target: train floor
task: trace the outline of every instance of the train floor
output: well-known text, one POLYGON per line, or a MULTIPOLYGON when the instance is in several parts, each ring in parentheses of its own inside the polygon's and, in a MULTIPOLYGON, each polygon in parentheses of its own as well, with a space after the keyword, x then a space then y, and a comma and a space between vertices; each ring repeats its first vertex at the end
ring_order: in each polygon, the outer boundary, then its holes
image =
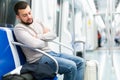
POLYGON ((97 48, 96 50, 92 51, 86 51, 86 57, 84 57, 88 60, 97 60, 99 64, 98 63, 99 69, 99 79, 102 80, 120 80, 119 73, 120 75, 120 47, 115 47, 117 48, 108 48, 110 49, 106 48, 97 48))

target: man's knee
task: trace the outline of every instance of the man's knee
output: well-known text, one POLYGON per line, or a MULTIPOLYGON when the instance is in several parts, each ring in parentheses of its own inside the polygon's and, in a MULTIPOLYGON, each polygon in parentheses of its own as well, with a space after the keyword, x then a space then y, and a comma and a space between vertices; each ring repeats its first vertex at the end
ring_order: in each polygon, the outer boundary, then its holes
POLYGON ((66 64, 66 67, 64 67, 65 71, 64 69, 65 73, 73 72, 71 73, 73 73, 77 71, 77 67, 75 62, 71 61, 68 61, 70 62, 66 64))
POLYGON ((84 60, 86 59, 81 58, 80 59, 77 63, 77 68, 80 69, 85 68, 86 61, 84 60))

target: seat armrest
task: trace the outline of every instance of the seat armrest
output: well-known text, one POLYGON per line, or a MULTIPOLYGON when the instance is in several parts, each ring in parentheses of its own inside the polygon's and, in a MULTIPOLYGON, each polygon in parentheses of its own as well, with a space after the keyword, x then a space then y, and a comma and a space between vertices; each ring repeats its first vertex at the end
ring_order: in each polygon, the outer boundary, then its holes
POLYGON ((85 41, 77 40, 79 41, 74 41, 74 44, 78 43, 82 43, 85 44, 85 41))
POLYGON ((78 43, 82 43, 83 45, 83 57, 84 59, 86 55, 85 54, 85 43, 86 45, 85 41, 79 40, 78 41, 74 41, 74 45, 78 43))
MULTIPOLYGON (((51 41, 54 43, 62 46, 70 50, 74 53, 75 53, 75 49, 73 49, 66 45, 60 42, 55 41, 51 41)), ((74 45, 77 43, 82 43, 83 45, 84 50, 83 50, 85 53, 85 41, 79 40, 78 41, 74 41, 74 45)), ((85 54, 82 56, 85 57, 85 54)))
POLYGON ((50 41, 56 44, 60 45, 72 51, 73 53, 74 51, 74 50, 68 46, 60 42, 54 41, 50 41))
POLYGON ((55 63, 56 67, 56 75, 58 72, 58 68, 59 70, 58 63, 55 58, 50 55, 47 53, 39 49, 33 49, 33 48, 26 45, 18 42, 13 41, 11 42, 14 46, 15 45, 28 48, 41 53, 47 56, 52 59, 55 63))

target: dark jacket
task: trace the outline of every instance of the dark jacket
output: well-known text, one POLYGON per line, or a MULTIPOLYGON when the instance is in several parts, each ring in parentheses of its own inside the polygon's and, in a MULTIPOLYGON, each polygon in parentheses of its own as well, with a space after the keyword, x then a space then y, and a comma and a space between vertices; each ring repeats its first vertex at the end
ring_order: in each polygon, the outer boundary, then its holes
POLYGON ((41 63, 35 62, 37 63, 33 63, 29 64, 29 63, 24 64, 21 70, 21 74, 27 73, 31 73, 36 80, 50 79, 52 80, 56 75, 56 74, 46 62, 46 64, 42 63, 41 63))

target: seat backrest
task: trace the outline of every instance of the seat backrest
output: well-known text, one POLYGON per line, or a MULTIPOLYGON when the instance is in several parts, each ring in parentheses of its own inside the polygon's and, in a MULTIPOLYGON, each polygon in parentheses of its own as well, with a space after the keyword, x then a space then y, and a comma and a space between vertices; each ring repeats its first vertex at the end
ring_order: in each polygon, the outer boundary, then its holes
POLYGON ((14 38, 13 32, 11 28, 0 27, 0 80, 3 80, 1 79, 3 75, 11 71, 16 68, 25 63, 25 58, 23 52, 22 52, 20 47, 17 47, 11 43, 11 41, 15 41, 15 36, 14 38))

